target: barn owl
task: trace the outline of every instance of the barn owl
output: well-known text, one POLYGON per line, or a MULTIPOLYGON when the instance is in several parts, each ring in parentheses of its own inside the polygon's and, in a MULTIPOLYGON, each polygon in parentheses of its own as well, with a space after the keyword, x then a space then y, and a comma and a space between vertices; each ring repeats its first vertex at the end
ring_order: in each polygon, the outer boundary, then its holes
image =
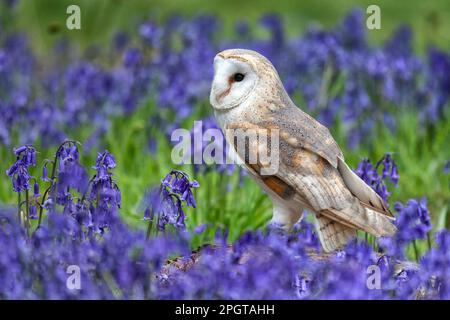
POLYGON ((297 221, 302 218, 302 214, 305 209, 314 214, 315 226, 324 251, 329 252, 339 249, 356 237, 356 230, 362 230, 377 237, 393 235, 397 230, 393 223, 394 219, 386 204, 375 191, 356 175, 347 165, 342 152, 327 128, 296 106, 287 94, 276 70, 269 60, 255 51, 240 49, 230 49, 218 53, 214 59, 214 76, 211 88, 210 99, 216 120, 223 131, 228 144, 232 147, 254 180, 261 186, 271 199, 273 204, 272 222, 281 225, 283 229, 289 232, 297 221), (258 154, 252 164, 248 155, 264 149, 269 153, 279 152, 277 171, 270 174, 263 174, 263 169, 268 165, 266 161, 259 161, 258 154), (236 141, 250 129, 258 133, 266 132, 271 138, 276 131, 278 139, 266 139, 264 143, 257 139, 243 138, 245 142, 244 147, 239 147, 236 141))

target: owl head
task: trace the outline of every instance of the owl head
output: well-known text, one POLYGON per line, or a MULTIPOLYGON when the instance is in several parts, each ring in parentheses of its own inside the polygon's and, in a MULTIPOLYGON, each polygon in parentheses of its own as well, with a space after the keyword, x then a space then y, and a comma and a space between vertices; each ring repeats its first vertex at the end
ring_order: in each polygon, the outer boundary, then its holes
POLYGON ((231 49, 220 52, 214 57, 214 78, 212 84, 210 95, 210 102, 214 109, 221 110, 231 109, 241 104, 245 101, 253 94, 268 94, 271 92, 260 92, 262 88, 273 88, 272 93, 276 91, 280 86, 283 92, 284 90, 277 72, 268 59, 255 51, 242 49, 231 49))

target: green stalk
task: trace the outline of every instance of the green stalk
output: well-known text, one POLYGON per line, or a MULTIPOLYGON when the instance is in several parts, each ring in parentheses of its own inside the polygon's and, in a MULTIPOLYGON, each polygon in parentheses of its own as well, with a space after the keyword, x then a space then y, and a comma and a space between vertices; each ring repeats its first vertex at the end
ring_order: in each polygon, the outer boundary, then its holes
POLYGON ((326 106, 328 99, 328 92, 332 78, 333 74, 333 69, 331 61, 327 61, 323 74, 321 84, 319 91, 318 100, 317 105, 319 110, 323 110, 326 106))
POLYGON ((432 245, 431 240, 430 232, 427 232, 427 238, 428 250, 431 250, 432 245))
POLYGON ((26 219, 25 223, 27 236, 28 238, 30 235, 30 226, 29 209, 29 191, 30 190, 26 189, 25 194, 26 212, 26 219))
POLYGON ((21 194, 22 193, 18 192, 18 215, 19 223, 21 223, 21 194))
POLYGON ((150 237, 151 231, 153 227, 153 220, 152 218, 149 222, 147 229, 146 236, 147 241, 150 237))
POLYGON ((158 232, 159 232, 158 228, 160 219, 160 213, 158 213, 158 215, 156 227, 156 236, 158 236, 158 232))
POLYGON ((413 241, 413 245, 415 256, 416 262, 419 262, 419 255, 417 246, 416 241, 416 240, 413 241))
POLYGON ((37 228, 39 228, 41 224, 42 218, 45 199, 47 195, 53 184, 51 186, 46 189, 43 195, 40 206, 39 211, 38 224, 37 228))

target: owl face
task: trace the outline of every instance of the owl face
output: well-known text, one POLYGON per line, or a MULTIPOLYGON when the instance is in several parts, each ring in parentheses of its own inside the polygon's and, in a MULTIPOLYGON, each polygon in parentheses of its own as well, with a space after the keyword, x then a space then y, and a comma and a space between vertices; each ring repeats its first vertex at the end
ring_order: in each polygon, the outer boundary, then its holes
POLYGON ((257 84, 259 79, 255 68, 250 59, 245 58, 245 55, 233 54, 226 54, 231 51, 227 50, 216 55, 214 62, 214 78, 212 84, 210 95, 210 102, 214 109, 222 110, 234 108, 244 102, 248 97, 257 84))

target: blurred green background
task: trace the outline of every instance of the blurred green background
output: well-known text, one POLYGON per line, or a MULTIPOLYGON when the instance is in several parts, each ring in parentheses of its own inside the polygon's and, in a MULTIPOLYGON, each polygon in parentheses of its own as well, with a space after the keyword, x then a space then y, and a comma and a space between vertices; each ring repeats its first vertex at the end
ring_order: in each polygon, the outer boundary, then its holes
POLYGON ((396 27, 404 23, 411 25, 414 31, 416 49, 423 52, 428 44, 434 44, 446 48, 450 48, 450 1, 444 0, 425 1, 421 0, 402 1, 382 0, 339 1, 327 0, 308 0, 296 1, 288 0, 266 1, 246 1, 234 0, 220 1, 198 0, 34 0, 20 2, 17 8, 18 14, 15 22, 18 27, 28 32, 32 37, 34 46, 42 55, 54 40, 64 35, 78 42, 81 48, 107 41, 116 30, 134 30, 139 22, 150 18, 157 21, 175 14, 190 16, 202 13, 214 14, 221 18, 225 32, 231 33, 234 23, 241 20, 253 22, 260 18, 263 13, 276 12, 283 16, 288 34, 297 35, 313 23, 327 28, 331 28, 352 8, 357 6, 365 9, 373 3, 381 8, 381 29, 368 31, 369 37, 375 44, 386 39, 396 27), (71 4, 78 4, 82 9, 82 30, 70 31, 65 28, 66 8, 71 4))

